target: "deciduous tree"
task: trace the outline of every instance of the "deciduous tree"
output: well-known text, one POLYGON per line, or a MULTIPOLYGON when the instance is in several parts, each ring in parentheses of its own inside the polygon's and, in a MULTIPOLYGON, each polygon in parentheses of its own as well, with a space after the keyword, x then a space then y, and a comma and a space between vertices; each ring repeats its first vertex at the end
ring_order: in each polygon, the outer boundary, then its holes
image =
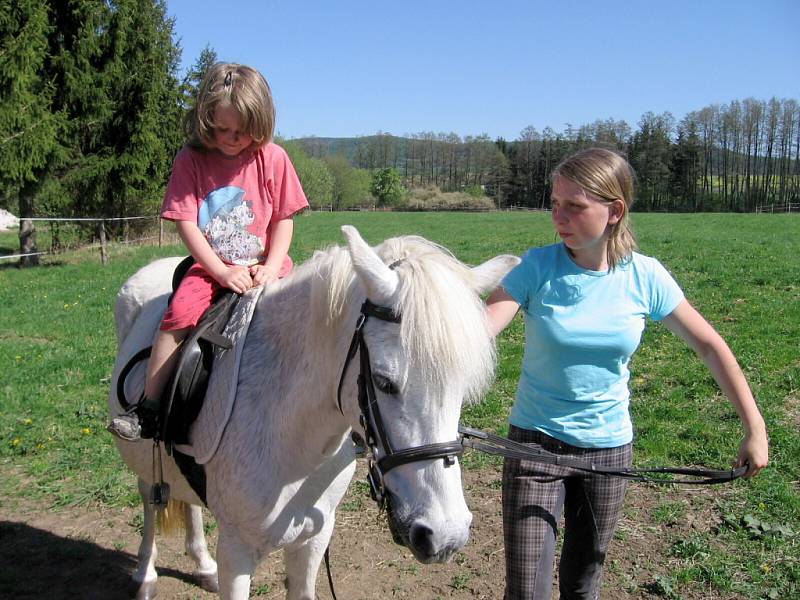
POLYGON ((402 184, 400 174, 394 168, 378 169, 374 172, 370 191, 377 200, 380 206, 393 206, 398 204, 405 193, 405 189, 402 184))

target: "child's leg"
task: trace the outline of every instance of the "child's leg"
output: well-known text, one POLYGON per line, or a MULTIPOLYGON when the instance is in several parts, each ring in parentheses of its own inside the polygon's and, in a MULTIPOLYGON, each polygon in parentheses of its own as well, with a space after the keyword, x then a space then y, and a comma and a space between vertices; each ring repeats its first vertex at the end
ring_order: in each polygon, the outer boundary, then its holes
POLYGON ((157 434, 161 396, 174 368, 179 354, 178 350, 182 342, 191 330, 191 327, 168 331, 159 330, 156 335, 149 358, 144 391, 144 395, 137 404, 128 409, 125 413, 114 418, 108 426, 108 430, 119 438, 131 442, 153 437, 157 434))
POLYGON ((167 331, 159 330, 155 338, 148 363, 147 375, 145 385, 145 394, 146 398, 158 401, 161 396, 172 373, 179 354, 177 350, 192 328, 184 328, 176 330, 167 331))
POLYGON ((187 272, 173 296, 154 340, 149 361, 145 386, 145 396, 150 400, 159 401, 176 365, 179 354, 178 349, 183 341, 197 324, 204 313, 210 306, 221 286, 198 264, 194 264, 187 272))
POLYGON ((197 264, 190 268, 174 295, 164 316, 159 330, 155 337, 149 361, 145 385, 144 396, 138 404, 112 420, 108 428, 111 433, 126 441, 137 441, 143 437, 153 437, 157 432, 157 425, 161 397, 174 369, 179 355, 178 348, 205 311, 210 305, 219 285, 197 264))

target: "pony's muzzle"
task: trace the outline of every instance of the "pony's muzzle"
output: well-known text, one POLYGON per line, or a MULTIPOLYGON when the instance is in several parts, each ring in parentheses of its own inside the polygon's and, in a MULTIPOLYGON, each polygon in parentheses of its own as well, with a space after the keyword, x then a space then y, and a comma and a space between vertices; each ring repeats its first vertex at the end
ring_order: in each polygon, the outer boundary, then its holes
POLYGON ((408 546, 418 561, 425 563, 442 563, 447 562, 467 543, 469 532, 468 526, 464 531, 453 536, 455 532, 451 532, 447 535, 438 534, 425 524, 416 523, 409 529, 408 546))

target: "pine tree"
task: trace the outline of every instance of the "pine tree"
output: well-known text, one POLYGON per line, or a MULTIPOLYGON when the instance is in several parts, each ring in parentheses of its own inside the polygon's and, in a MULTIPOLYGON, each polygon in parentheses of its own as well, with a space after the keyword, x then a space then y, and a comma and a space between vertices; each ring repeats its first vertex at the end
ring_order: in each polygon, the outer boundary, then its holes
POLYGON ((162 0, 118 0, 100 31, 92 74, 97 96, 92 106, 87 106, 72 120, 76 132, 84 130, 77 152, 80 158, 71 179, 76 212, 101 216, 125 216, 155 211, 175 153, 180 145, 180 97, 176 73, 179 51, 173 42, 173 22, 166 17, 166 8, 162 0))
MULTIPOLYGON (((41 2, 0 0, 0 180, 8 197, 16 197, 21 219, 49 211, 85 216, 113 216, 155 210, 170 169, 172 157, 180 145, 180 89, 175 75, 180 52, 173 40, 173 25, 163 0, 82 0, 41 2)), ((35 236, 29 222, 23 222, 20 235, 22 253, 35 250, 35 236)), ((36 262, 35 257, 22 263, 36 262)))
POLYGON ((181 84, 182 100, 182 105, 184 109, 188 109, 193 105, 203 78, 208 69, 218 61, 216 52, 210 45, 206 45, 195 62, 186 73, 181 84))
MULTIPOLYGON (((64 113, 50 111, 55 91, 53 84, 39 75, 48 61, 48 37, 53 30, 48 21, 48 8, 36 0, 1 0, 0 5, 0 182, 9 201, 16 197, 17 210, 21 219, 20 238, 20 251, 24 254, 37 252, 35 230, 27 219, 34 215, 35 199, 49 169, 55 168, 63 162, 64 154, 59 143, 59 135, 64 127, 64 113)), ((38 264, 38 256, 28 256, 21 260, 22 265, 38 264)))

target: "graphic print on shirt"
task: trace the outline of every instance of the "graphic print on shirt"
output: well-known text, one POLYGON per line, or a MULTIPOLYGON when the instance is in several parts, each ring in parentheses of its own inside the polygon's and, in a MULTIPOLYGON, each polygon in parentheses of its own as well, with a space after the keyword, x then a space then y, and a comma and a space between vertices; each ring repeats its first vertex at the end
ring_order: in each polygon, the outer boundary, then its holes
POLYGON ((245 190, 236 186, 226 186, 213 191, 201 202, 198 217, 198 224, 215 253, 225 262, 240 265, 250 265, 257 262, 264 249, 262 239, 246 230, 248 226, 254 221, 255 217, 251 207, 252 203, 245 199, 245 190))

